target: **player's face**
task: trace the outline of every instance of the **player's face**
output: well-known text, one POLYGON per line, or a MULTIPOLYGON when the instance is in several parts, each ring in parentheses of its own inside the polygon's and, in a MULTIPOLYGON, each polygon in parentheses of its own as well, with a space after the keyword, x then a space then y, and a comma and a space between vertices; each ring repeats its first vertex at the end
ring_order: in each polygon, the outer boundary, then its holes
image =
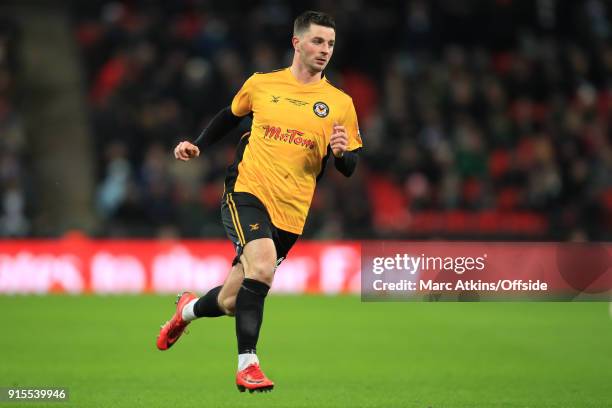
POLYGON ((308 30, 298 37, 297 50, 301 62, 309 71, 314 73, 323 71, 329 62, 333 53, 335 42, 335 31, 333 28, 311 24, 308 30))

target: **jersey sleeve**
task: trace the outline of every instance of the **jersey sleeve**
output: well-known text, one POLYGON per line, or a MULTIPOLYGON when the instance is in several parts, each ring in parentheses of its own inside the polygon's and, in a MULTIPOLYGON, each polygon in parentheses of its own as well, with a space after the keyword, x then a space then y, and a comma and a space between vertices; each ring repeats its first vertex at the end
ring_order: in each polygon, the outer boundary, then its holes
POLYGON ((354 105, 351 99, 349 103, 344 122, 344 124, 348 138, 348 151, 352 151, 362 147, 363 145, 360 132, 356 113, 354 105))
POLYGON ((252 97, 254 89, 255 75, 253 75, 247 79, 241 88, 238 92, 234 97, 231 104, 231 109, 232 113, 236 116, 241 117, 245 116, 252 112, 253 107, 252 104, 253 97, 252 97))

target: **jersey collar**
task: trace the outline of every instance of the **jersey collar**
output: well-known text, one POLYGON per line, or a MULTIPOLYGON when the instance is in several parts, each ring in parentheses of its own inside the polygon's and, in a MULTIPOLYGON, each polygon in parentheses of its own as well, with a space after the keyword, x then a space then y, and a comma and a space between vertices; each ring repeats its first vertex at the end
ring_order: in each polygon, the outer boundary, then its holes
POLYGON ((292 83, 293 83, 298 86, 306 88, 313 88, 319 86, 324 85, 327 81, 324 73, 322 73, 321 78, 319 81, 308 84, 303 84, 298 81, 293 74, 288 66, 285 70, 287 75, 292 83))

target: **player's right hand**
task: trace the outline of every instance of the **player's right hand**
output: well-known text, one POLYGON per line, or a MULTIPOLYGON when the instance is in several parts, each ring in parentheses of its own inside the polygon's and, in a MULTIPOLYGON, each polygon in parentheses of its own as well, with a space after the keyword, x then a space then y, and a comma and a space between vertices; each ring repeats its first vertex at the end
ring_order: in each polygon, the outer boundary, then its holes
POLYGON ((183 141, 178 144, 174 150, 174 154, 176 159, 183 161, 187 161, 191 159, 200 155, 200 151, 197 146, 187 141, 183 141))

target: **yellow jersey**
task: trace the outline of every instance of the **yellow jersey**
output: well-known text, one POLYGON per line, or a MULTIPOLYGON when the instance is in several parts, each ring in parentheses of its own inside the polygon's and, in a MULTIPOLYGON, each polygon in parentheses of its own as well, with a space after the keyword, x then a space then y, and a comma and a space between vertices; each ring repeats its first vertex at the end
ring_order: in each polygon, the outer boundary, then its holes
POLYGON ((278 228, 297 234, 302 233, 316 185, 317 176, 321 173, 328 154, 328 148, 334 124, 344 125, 348 138, 348 151, 362 147, 355 109, 351 97, 329 83, 324 77, 316 83, 300 84, 288 68, 268 73, 255 73, 245 82, 232 101, 231 108, 233 114, 240 117, 252 114, 253 118, 251 133, 243 136, 238 147, 236 161, 226 180, 226 191, 231 192, 247 192, 253 194, 265 205, 273 224, 278 228))

